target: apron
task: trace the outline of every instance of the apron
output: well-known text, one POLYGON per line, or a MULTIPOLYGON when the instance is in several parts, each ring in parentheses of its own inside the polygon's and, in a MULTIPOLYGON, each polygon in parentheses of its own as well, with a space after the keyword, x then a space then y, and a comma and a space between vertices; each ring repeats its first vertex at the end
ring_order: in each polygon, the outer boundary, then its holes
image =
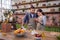
POLYGON ((29 21, 28 25, 30 29, 36 29, 36 22, 33 20, 36 18, 31 18, 29 15, 29 21))
POLYGON ((37 23, 37 30, 44 30, 44 25, 42 25, 43 21, 43 16, 39 16, 41 17, 38 17, 39 21, 39 23, 37 23))

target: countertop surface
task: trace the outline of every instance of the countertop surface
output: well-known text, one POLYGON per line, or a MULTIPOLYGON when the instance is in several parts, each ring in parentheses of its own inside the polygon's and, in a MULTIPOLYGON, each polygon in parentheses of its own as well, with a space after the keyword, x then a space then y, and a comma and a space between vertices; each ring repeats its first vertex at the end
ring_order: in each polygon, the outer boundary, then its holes
MULTIPOLYGON (((27 31, 26 35, 23 37, 15 37, 17 36, 12 33, 14 32, 5 33, 8 35, 4 36, 2 34, 1 32, 0 34, 0 39, 9 40, 35 40, 35 37, 33 36, 27 31)), ((60 33, 54 32, 45 32, 46 37, 44 38, 40 38, 43 40, 56 40, 56 35, 60 34, 60 33)), ((40 33, 41 33, 41 31, 37 31, 40 33)))

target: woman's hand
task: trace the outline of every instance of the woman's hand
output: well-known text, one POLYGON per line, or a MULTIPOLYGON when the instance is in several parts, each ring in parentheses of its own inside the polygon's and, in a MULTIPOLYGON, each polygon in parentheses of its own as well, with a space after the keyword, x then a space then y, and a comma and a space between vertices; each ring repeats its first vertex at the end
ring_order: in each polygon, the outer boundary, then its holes
POLYGON ((37 18, 35 18, 35 21, 38 22, 40 20, 37 18))

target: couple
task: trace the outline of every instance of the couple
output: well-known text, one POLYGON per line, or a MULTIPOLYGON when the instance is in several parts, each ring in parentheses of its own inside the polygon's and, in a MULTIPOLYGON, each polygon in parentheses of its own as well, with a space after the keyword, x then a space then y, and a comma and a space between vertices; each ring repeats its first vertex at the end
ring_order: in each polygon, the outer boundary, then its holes
POLYGON ((35 13, 35 8, 32 6, 30 9, 30 13, 27 13, 24 18, 24 24, 28 24, 28 25, 32 26, 32 28, 39 30, 39 29, 43 30, 46 23, 46 17, 42 10, 40 9, 37 10, 37 13, 35 13))

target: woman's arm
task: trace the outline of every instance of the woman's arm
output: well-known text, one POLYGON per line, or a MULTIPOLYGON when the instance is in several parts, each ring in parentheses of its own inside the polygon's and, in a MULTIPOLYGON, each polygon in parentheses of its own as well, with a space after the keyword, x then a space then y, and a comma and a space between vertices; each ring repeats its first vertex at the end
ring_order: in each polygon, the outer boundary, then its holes
POLYGON ((46 25, 46 16, 43 16, 43 25, 46 25))

